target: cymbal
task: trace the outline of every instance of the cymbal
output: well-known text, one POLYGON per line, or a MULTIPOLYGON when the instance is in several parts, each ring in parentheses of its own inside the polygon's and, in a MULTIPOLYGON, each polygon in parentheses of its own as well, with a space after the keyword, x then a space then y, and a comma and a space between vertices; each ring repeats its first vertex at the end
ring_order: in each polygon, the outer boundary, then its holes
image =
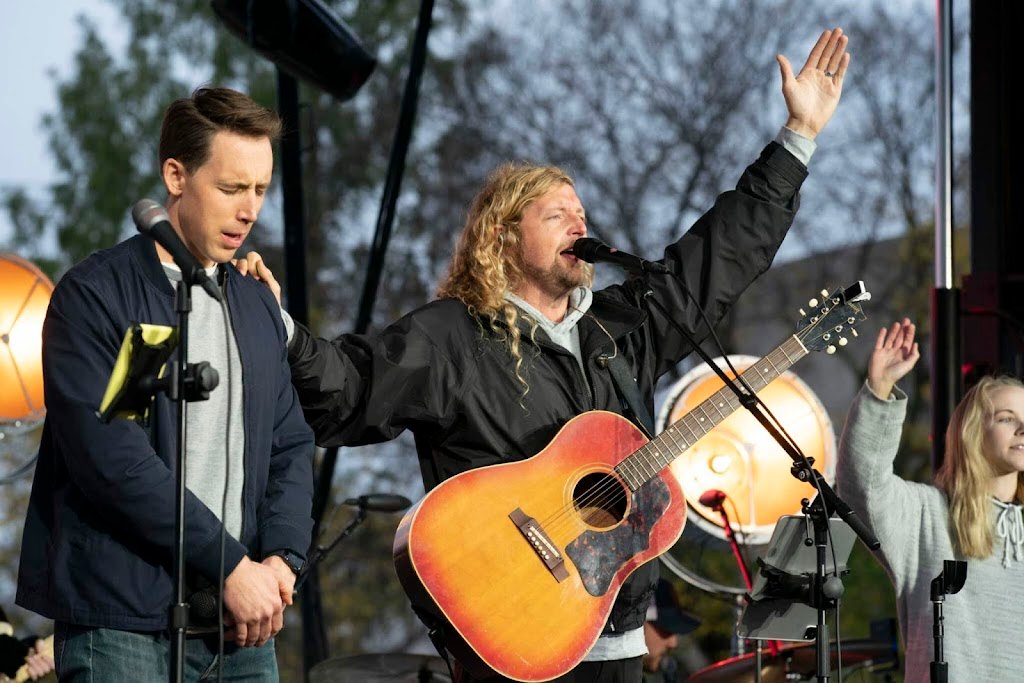
POLYGON ((395 653, 387 654, 368 654, 328 659, 312 667, 309 673, 309 683, 416 683, 439 682, 450 683, 451 679, 447 665, 440 657, 435 656, 395 653))
MULTIPOLYGON (((814 642, 781 646, 778 656, 772 656, 766 647, 762 652, 762 683, 783 683, 796 680, 814 680, 816 676, 816 655, 814 642)), ((755 653, 749 653, 717 662, 694 673, 687 679, 687 683, 753 683, 755 679, 755 653)), ((896 654, 894 644, 868 640, 850 640, 842 642, 842 652, 843 668, 895 662, 896 654)), ((830 659, 832 670, 838 668, 836 642, 831 642, 830 647, 830 659)))

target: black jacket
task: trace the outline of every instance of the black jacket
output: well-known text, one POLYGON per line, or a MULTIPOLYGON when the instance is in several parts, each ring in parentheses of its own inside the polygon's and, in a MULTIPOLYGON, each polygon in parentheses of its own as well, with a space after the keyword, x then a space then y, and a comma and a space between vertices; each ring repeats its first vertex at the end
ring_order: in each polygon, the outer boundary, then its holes
MULTIPOLYGON (((406 429, 413 431, 426 489, 458 473, 481 466, 528 458, 544 448, 569 418, 593 409, 625 413, 609 371, 597 360, 614 349, 609 334, 626 359, 651 414, 655 382, 692 350, 676 329, 642 297, 643 290, 635 280, 595 292, 592 307, 578 324, 586 377, 574 357, 538 330, 535 344, 522 335, 523 376, 530 388, 524 397, 507 348, 485 331, 487 324, 473 318, 459 300, 436 300, 408 314, 373 338, 346 334, 332 341, 317 339, 299 325, 288 350, 292 373, 306 417, 321 445, 356 445, 389 440, 406 429)), ((736 190, 723 193, 712 207, 679 241, 665 249, 664 261, 677 276, 651 276, 652 293, 698 340, 708 333, 685 290, 692 292, 715 324, 755 278, 768 268, 794 217, 806 167, 780 145, 772 142, 742 176, 736 190)), ((655 562, 639 569, 623 586, 611 615, 610 628, 619 631, 641 626, 653 587, 655 562)))
MULTIPOLYGON (((76 624, 132 630, 165 629, 173 590, 171 556, 174 540, 176 486, 173 466, 177 457, 177 407, 161 393, 156 400, 148 430, 121 418, 104 425, 95 417, 125 331, 132 321, 175 326, 174 292, 159 262, 153 241, 138 235, 110 249, 96 253, 66 273, 52 295, 43 330, 43 368, 47 413, 24 531, 18 579, 17 604, 47 617, 76 624)), ((246 553, 256 561, 269 551, 288 548, 304 554, 311 540, 312 434, 302 418, 285 361, 285 339, 278 306, 265 286, 222 266, 227 303, 242 365, 245 432, 242 538, 227 537, 225 567, 228 574, 246 553)), ((190 568, 210 581, 218 579, 221 523, 213 513, 189 491, 186 501, 186 561, 190 568)), ((195 296, 207 296, 195 287, 195 296)))

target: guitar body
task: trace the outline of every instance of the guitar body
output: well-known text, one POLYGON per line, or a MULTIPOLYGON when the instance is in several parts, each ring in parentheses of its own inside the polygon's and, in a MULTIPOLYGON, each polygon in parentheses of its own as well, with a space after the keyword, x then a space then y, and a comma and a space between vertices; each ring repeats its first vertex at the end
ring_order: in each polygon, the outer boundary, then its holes
POLYGON ((393 543, 395 564, 400 579, 415 607, 447 622, 447 645, 466 667, 479 675, 490 670, 520 681, 548 681, 572 669, 585 656, 602 631, 622 583, 639 565, 665 552, 681 536, 687 508, 680 486, 668 470, 652 467, 649 478, 633 492, 614 468, 648 441, 627 419, 609 412, 595 411, 580 415, 567 423, 545 449, 529 460, 469 470, 442 483, 405 514, 393 543))

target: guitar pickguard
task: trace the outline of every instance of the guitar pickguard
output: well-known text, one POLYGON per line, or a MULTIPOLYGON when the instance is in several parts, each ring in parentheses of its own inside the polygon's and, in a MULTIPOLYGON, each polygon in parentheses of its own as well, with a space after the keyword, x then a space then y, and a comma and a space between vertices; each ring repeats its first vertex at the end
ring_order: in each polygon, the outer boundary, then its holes
POLYGON ((630 558, 647 549, 650 542, 650 535, 656 522, 660 519, 671 501, 671 495, 667 487, 659 477, 654 477, 641 486, 633 495, 631 512, 621 524, 608 531, 588 530, 567 545, 565 552, 577 568, 584 586, 588 593, 596 597, 602 596, 607 592, 616 573, 630 558))

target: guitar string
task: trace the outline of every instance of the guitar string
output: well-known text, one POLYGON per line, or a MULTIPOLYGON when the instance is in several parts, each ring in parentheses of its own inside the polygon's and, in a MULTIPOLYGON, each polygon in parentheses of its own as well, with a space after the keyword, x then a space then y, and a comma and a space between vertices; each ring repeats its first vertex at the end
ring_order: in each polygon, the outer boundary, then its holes
MULTIPOLYGON (((620 462, 614 469, 635 490, 679 456, 673 456, 662 463, 657 441, 660 435, 620 462), (650 456, 652 451, 656 460, 652 460, 650 456)), ((679 426, 686 426, 694 440, 688 444, 685 436, 679 434, 685 445, 681 450, 676 442, 676 451, 680 454, 718 425, 713 423, 708 429, 698 424, 696 431, 687 424, 699 410, 702 417, 698 418, 701 422, 706 418, 713 418, 704 407, 710 404, 718 403, 715 409, 721 419, 725 419, 741 406, 736 398, 726 392, 724 388, 697 407, 687 416, 673 424, 670 429, 662 432, 674 440, 679 426), (728 413, 723 413, 722 406, 728 406, 728 413)), ((567 506, 556 513, 554 517, 545 522, 549 524, 557 524, 564 513, 575 512, 577 508, 610 506, 621 503, 625 495, 617 479, 610 477, 604 484, 593 488, 571 507, 567 506)), ((747 371, 765 363, 775 367, 772 356, 780 353, 788 358, 785 347, 794 340, 795 335, 791 335, 782 345, 747 371)))
MULTIPOLYGON (((670 457, 662 466, 657 459, 653 463, 647 454, 653 447, 655 457, 662 457, 656 446, 655 442, 661 435, 652 440, 622 460, 613 470, 629 484, 628 475, 635 477, 638 472, 643 476, 636 478, 637 485, 631 491, 638 489, 715 427, 716 423, 706 430, 702 428, 699 436, 687 425, 691 435, 695 437, 693 442, 684 446, 682 450, 677 449, 678 455, 670 457)), ((592 506, 602 510, 621 503, 628 495, 615 477, 608 476, 604 483, 589 490, 578 501, 574 501, 554 513, 544 524, 559 528, 563 517, 569 517, 574 523, 577 509, 592 506)), ((786 344, 794 339, 808 338, 812 332, 824 322, 829 313, 833 312, 834 306, 825 308, 817 320, 793 335, 754 366, 767 362, 774 367, 771 357, 779 352, 786 357, 789 367, 807 353, 806 348, 797 348, 797 359, 791 360, 785 350, 786 344)), ((720 398, 724 399, 715 409, 724 420, 741 406, 731 393, 726 392, 720 398), (723 404, 729 406, 729 412, 723 415, 721 408, 723 404)), ((698 408, 705 417, 709 417, 704 407, 712 402, 709 398, 690 413, 695 414, 698 408)), ((673 430, 687 420, 689 415, 674 423, 666 432, 673 430)), ((670 431, 669 435, 675 442, 675 437, 670 431)), ((773 381, 774 377, 759 388, 773 381)), ((687 444, 684 436, 683 443, 687 444)))
MULTIPOLYGON (((608 475, 605 481, 589 490, 578 500, 571 501, 540 524, 555 531, 563 529, 566 521, 575 526, 578 509, 592 507, 606 510, 614 505, 620 505, 623 500, 628 501, 628 496, 617 478, 608 475)), ((634 491, 658 474, 664 466, 658 467, 649 472, 640 467, 641 463, 649 468, 652 464, 645 451, 660 435, 619 462, 613 469, 622 479, 627 477, 618 468, 628 463, 628 467, 632 467, 634 476, 638 471, 645 476, 637 480, 637 487, 630 490, 634 491)), ((757 364, 767 360, 776 352, 781 351, 785 356, 785 345, 795 339, 799 342, 801 338, 806 339, 825 319, 833 308, 827 308, 822 314, 819 319, 791 336, 776 349, 757 364)), ((723 395, 726 403, 731 407, 730 414, 739 408, 739 404, 732 406, 733 396, 723 395)), ((703 407, 710 401, 706 400, 688 415, 692 415, 698 409, 708 417, 703 407)), ((696 438, 686 449, 690 447, 717 425, 717 423, 696 438)), ((675 427, 685 421, 685 416, 671 426, 675 427)), ((670 459, 667 464, 676 459, 677 455, 670 459)), ((801 354, 796 360, 802 358, 801 354)), ((720 414, 721 410, 716 408, 720 414)))
MULTIPOLYGON (((741 407, 738 400, 724 387, 685 416, 621 461, 613 469, 632 491, 637 490, 717 426, 713 416, 704 408, 709 404, 716 404, 715 409, 719 416, 719 421, 724 420, 741 407), (703 420, 710 417, 713 423, 706 428, 698 424, 696 432, 688 423, 696 419, 703 420), (677 455, 671 455, 672 449, 660 448, 659 440, 664 441, 673 440, 677 455), (690 442, 679 430, 679 426, 685 426, 693 438, 690 442), (697 418, 693 417, 699 410, 703 417, 697 418)), ((610 475, 603 483, 592 488, 579 499, 557 511, 541 524, 549 528, 561 530, 563 517, 570 517, 573 521, 579 508, 595 507, 601 510, 620 505, 628 497, 618 479, 610 475)), ((805 355, 806 351, 800 352, 799 342, 792 335, 779 347, 746 370, 746 374, 765 364, 777 371, 777 364, 770 359, 776 355, 785 356, 789 367, 805 355), (784 348, 797 341, 796 358, 792 360, 784 348)), ((779 376, 782 372, 776 372, 775 376, 760 385, 758 389, 762 388, 779 376)), ((754 372, 758 379, 763 379, 761 372, 754 372)), ((764 367, 762 373, 769 369, 764 367)))

